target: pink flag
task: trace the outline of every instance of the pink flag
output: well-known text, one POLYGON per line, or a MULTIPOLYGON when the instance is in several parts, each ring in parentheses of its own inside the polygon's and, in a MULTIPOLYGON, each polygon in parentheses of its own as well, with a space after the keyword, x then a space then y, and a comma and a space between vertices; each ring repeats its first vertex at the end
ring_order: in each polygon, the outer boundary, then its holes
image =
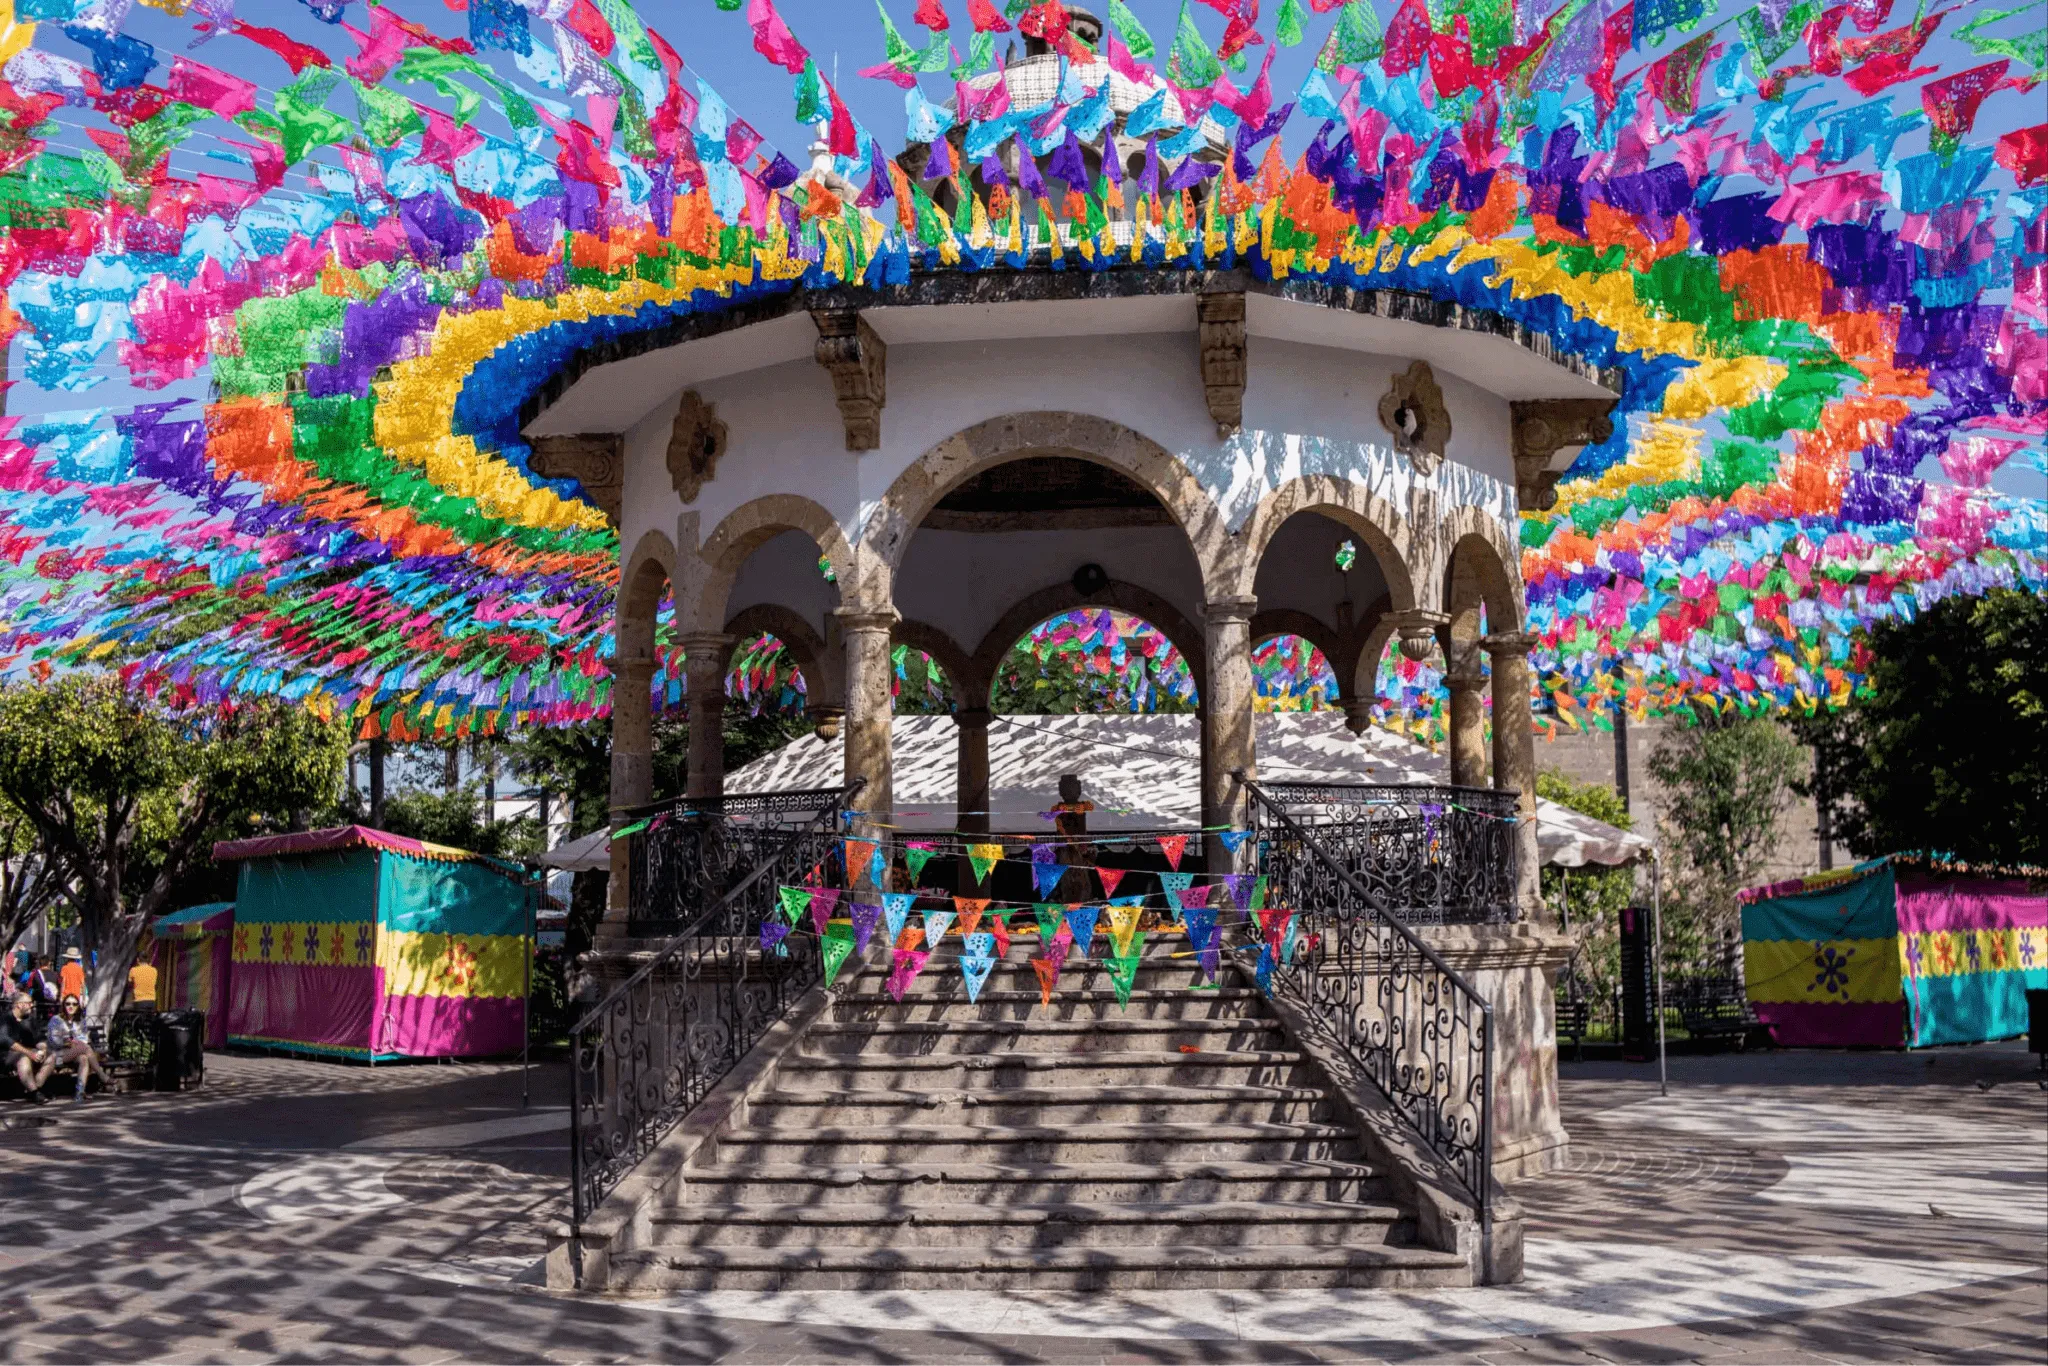
POLYGON ((809 55, 776 10, 772 0, 748 0, 747 21, 753 30, 755 50, 793 75, 802 75, 809 55))
POLYGON ((172 99, 209 109, 226 119, 254 109, 257 86, 253 83, 180 56, 175 58, 165 88, 172 99))

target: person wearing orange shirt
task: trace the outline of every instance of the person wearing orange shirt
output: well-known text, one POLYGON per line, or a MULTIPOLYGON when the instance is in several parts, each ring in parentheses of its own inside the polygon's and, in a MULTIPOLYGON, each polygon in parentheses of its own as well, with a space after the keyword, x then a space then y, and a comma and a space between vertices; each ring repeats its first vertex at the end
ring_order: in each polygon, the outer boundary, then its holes
POLYGON ((64 996, 78 996, 82 1002, 86 994, 86 981, 80 950, 74 946, 63 951, 60 973, 60 994, 64 996))

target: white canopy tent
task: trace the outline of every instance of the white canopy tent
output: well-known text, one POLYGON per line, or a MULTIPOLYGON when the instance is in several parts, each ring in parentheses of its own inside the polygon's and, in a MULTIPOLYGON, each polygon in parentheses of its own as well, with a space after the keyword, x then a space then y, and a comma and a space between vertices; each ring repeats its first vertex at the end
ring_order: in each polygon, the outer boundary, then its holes
MULTIPOLYGON (((1089 714, 1053 716, 998 716, 990 725, 991 824, 998 832, 1047 828, 1061 774, 1077 773, 1095 810, 1089 821, 1092 831, 1199 828, 1199 719, 1192 715, 1089 714)), ((1354 736, 1340 712, 1259 714, 1256 737, 1259 777, 1267 782, 1300 781, 1443 784, 1448 778, 1448 757, 1374 727, 1354 736)), ((898 829, 952 829, 957 765, 957 728, 947 716, 898 716, 893 725, 893 779, 898 829)), ((1567 867, 1624 865, 1650 856, 1651 841, 1539 798, 1538 840, 1544 864, 1567 867)), ((843 745, 810 734, 725 776, 727 792, 751 792, 837 786, 842 780, 843 745)))
POLYGON ((573 872, 608 870, 610 863, 610 832, 604 828, 585 835, 568 840, 545 853, 540 860, 543 866, 573 872))

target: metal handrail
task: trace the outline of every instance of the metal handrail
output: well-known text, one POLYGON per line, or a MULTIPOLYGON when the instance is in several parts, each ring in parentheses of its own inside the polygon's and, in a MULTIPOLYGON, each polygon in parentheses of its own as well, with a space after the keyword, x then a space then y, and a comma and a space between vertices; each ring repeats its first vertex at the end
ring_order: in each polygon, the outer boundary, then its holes
MULTIPOLYGON (((1232 774, 1252 799, 1267 810, 1372 912, 1375 924, 1394 933, 1442 975, 1458 993, 1477 1005, 1483 1024, 1479 1150, 1483 1166, 1476 1183, 1450 1163, 1477 1202, 1482 1228, 1490 1231, 1492 1183, 1492 1103, 1494 1096, 1494 1036, 1492 1007, 1468 981, 1382 903, 1380 899, 1242 769, 1232 774)), ((1363 1068, 1431 1150, 1439 1151, 1435 1136, 1425 1131, 1397 1094, 1380 1081, 1373 1067, 1363 1068)))
MULTIPOLYGON (((849 796, 853 788, 822 787, 818 788, 723 794, 709 797, 680 796, 616 809, 616 816, 633 819, 681 811, 725 812, 750 803, 759 803, 766 809, 794 810, 833 798, 849 796)), ((856 784, 864 784, 865 779, 857 779, 856 784)))

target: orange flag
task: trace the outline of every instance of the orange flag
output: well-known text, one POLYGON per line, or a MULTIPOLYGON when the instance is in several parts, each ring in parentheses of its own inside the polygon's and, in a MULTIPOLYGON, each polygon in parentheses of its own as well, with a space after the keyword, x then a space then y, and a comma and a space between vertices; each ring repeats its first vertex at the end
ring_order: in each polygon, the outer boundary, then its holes
POLYGON ((982 917, 990 903, 990 898, 964 898, 956 895, 953 899, 959 919, 960 932, 964 936, 976 932, 982 917))
POLYGON ((1050 999, 1060 968, 1059 962, 1041 958, 1035 958, 1031 960, 1039 981, 1042 1001, 1042 1005, 1049 1008, 1050 999))

